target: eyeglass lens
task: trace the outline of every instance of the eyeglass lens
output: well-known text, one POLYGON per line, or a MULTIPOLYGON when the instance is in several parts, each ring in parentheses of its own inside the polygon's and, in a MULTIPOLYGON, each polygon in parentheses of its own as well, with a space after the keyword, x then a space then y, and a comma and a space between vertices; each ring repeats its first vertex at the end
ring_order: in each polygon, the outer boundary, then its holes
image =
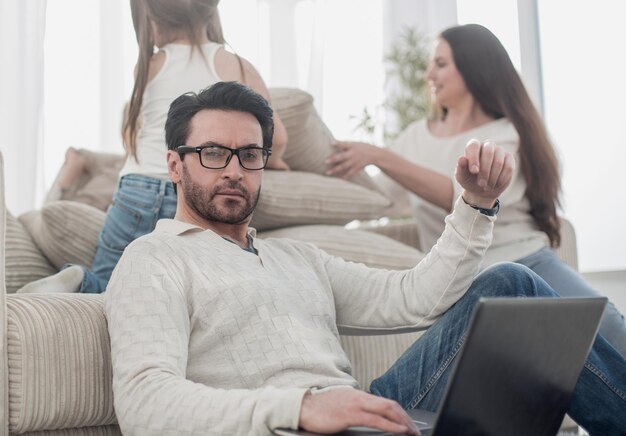
POLYGON ((208 168, 222 168, 226 166, 233 155, 237 155, 241 166, 246 169, 263 169, 269 156, 266 149, 254 147, 237 149, 231 149, 223 147, 211 146, 202 149, 200 153, 201 164, 208 168))

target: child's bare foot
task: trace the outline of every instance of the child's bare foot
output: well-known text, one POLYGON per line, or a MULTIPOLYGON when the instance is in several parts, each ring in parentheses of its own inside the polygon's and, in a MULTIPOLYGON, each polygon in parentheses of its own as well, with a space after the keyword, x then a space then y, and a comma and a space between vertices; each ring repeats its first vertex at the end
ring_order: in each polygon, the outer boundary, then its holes
POLYGON ((74 148, 70 147, 66 152, 65 158, 65 162, 60 171, 57 181, 58 187, 62 190, 68 189, 74 185, 85 169, 86 161, 84 157, 74 148))

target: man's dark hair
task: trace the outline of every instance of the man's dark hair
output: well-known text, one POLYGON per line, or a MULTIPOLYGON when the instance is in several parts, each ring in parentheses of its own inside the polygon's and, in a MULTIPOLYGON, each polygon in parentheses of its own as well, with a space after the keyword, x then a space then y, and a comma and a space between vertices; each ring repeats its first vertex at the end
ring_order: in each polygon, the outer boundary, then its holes
POLYGON ((261 127, 263 144, 263 148, 271 148, 274 129, 273 112, 266 99, 248 87, 237 82, 219 82, 197 93, 192 92, 181 95, 171 103, 165 125, 165 138, 168 149, 173 150, 182 145, 186 145, 186 141, 189 134, 190 122, 193 116, 202 110, 209 109, 249 113, 257 119, 261 127))

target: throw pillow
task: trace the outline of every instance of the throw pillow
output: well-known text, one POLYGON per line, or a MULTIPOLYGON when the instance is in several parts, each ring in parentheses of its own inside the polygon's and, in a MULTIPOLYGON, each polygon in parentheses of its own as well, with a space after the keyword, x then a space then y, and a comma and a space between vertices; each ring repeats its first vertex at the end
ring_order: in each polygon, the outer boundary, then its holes
POLYGON ((20 222, 7 211, 6 215, 5 258, 5 264, 6 286, 7 293, 13 293, 26 284, 31 282, 51 275, 57 272, 57 269, 53 267, 36 245, 26 229, 20 222))
POLYGON ((267 170, 264 175, 259 202, 253 216, 251 226, 260 231, 289 226, 309 224, 335 224, 342 225, 356 219, 371 219, 381 217, 390 205, 390 201, 379 193, 341 179, 323 176, 315 174, 295 171, 273 171, 267 170))
POLYGON ((400 270, 412 268, 424 257, 424 253, 385 236, 361 230, 349 230, 340 226, 312 225, 286 228, 272 231, 260 232, 258 236, 263 239, 275 237, 280 238, 288 238, 312 243, 330 254, 355 262, 363 263, 371 267, 400 270))
MULTIPOLYGON (((270 88, 272 105, 280 117, 286 129, 288 137, 287 147, 283 158, 293 171, 304 171, 324 175, 327 169, 325 159, 335 151, 331 145, 336 140, 317 112, 313 104, 313 97, 303 90, 292 88, 270 88)), ((370 189, 378 190, 377 186, 364 170, 351 177, 350 181, 370 189)))
POLYGON ((22 215, 19 219, 29 231, 37 245, 53 265, 59 269, 66 263, 73 263, 87 266, 91 266, 93 259, 99 234, 104 224, 105 214, 104 212, 88 205, 70 201, 58 201, 47 204, 39 211, 32 211, 22 215))

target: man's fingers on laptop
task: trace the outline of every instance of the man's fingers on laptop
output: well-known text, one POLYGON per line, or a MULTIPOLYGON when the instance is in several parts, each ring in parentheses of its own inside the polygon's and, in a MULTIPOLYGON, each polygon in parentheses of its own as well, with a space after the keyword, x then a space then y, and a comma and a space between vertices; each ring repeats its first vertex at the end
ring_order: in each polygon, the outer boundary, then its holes
MULTIPOLYGON (((369 412, 381 415, 388 420, 406 427, 407 428, 403 432, 409 431, 413 434, 419 434, 419 431, 414 422, 404 409, 395 401, 379 397, 373 396, 373 398, 368 398, 368 402, 363 407, 369 412)), ((393 431, 391 430, 384 429, 387 431, 393 431)))
POLYGON ((386 432, 397 434, 419 435, 419 430, 414 430, 406 425, 395 422, 374 413, 370 413, 364 412, 359 418, 358 423, 353 426, 363 426, 377 429, 386 432))
POLYGON ((352 426, 362 426, 373 427, 385 431, 396 433, 419 434, 413 422, 397 403, 354 389, 338 389, 316 394, 307 393, 303 398, 300 415, 299 426, 306 430, 321 433, 332 433, 344 430, 352 426))

